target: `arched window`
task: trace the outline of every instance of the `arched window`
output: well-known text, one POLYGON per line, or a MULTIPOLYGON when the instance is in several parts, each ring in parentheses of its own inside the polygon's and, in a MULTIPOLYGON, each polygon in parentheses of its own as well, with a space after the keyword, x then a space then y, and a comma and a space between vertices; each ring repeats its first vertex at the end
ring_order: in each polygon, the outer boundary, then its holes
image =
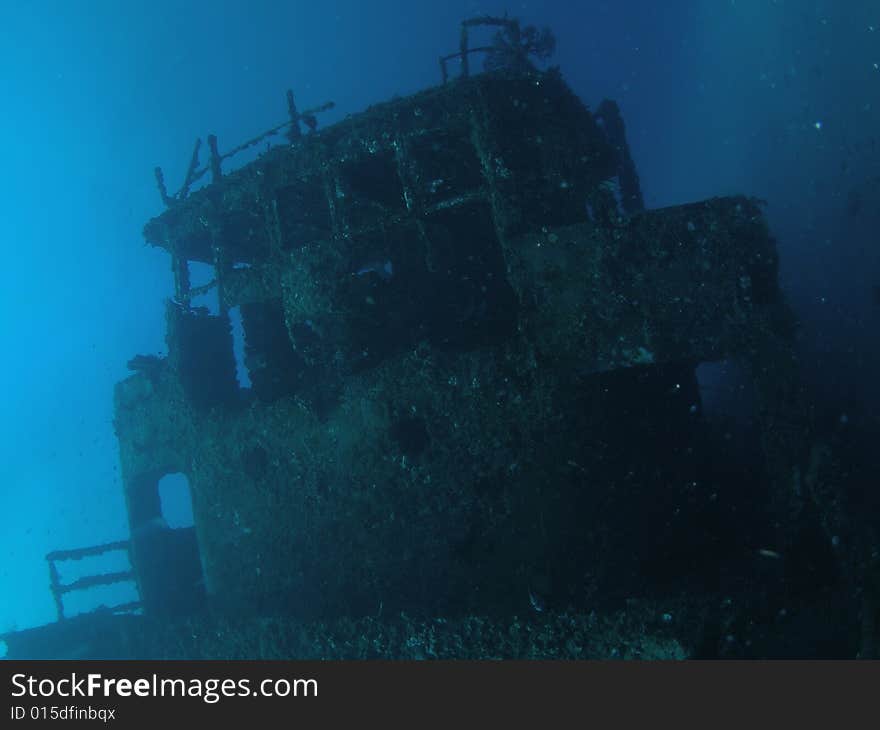
POLYGON ((182 473, 177 472, 164 475, 159 481, 158 486, 162 516, 169 528, 185 528, 194 526, 194 522, 190 484, 186 476, 182 473))

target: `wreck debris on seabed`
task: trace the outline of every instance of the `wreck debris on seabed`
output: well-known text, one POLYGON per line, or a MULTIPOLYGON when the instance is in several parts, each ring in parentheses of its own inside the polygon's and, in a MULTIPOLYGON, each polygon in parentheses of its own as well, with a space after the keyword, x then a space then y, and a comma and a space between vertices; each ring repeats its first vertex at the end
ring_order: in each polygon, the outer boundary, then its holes
POLYGON ((464 22, 459 52, 441 59, 443 85, 369 109, 319 131, 316 116, 331 104, 300 113, 288 91, 288 120, 231 152, 287 129, 285 141, 238 170, 224 174, 216 137, 209 138, 210 164, 200 169, 198 142, 182 188, 169 196, 161 169, 155 172, 166 210, 145 225, 145 238, 171 255, 176 297, 166 306, 168 357, 135 357, 134 374, 115 387, 115 416, 132 538, 129 546, 144 614, 71 619, 95 628, 86 655, 170 657, 615 657, 752 656, 774 651, 770 616, 783 602, 807 534, 826 549, 851 590, 861 580, 855 552, 830 539, 846 529, 836 485, 813 438, 792 344, 794 320, 777 287, 777 253, 757 200, 731 197, 645 211, 619 108, 607 100, 591 114, 554 69, 539 71, 529 59, 552 52, 552 36, 501 17, 464 22), (697 364, 731 358, 744 363, 754 390, 756 430, 734 440, 704 417, 695 372, 697 364), (158 480, 172 471, 185 474, 191 486, 195 526, 185 530, 159 526, 158 480), (230 321, 232 309, 242 318, 251 388, 238 385, 230 321), (468 32, 483 24, 499 29, 491 45, 470 47, 468 32), (194 289, 189 274, 192 261, 213 267, 212 281, 194 289), (468 58, 486 52, 490 71, 472 75, 468 58), (217 296, 216 313, 192 305, 207 292, 217 296), (191 189, 210 170, 212 184, 191 189))

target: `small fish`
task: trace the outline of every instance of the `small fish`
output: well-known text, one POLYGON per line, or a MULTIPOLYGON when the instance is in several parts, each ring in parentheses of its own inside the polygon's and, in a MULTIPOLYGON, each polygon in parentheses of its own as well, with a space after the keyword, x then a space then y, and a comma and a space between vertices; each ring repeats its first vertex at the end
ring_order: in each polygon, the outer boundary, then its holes
POLYGON ((528 592, 529 600, 532 609, 537 612, 543 612, 545 609, 545 603, 541 595, 534 593, 530 588, 528 592))
POLYGON ((366 263, 354 272, 354 276, 363 276, 372 273, 377 275, 384 280, 388 280, 392 278, 394 272, 391 260, 377 261, 366 263))
POLYGON ((136 527, 131 533, 132 539, 140 539, 158 532, 170 529, 166 520, 161 516, 156 516, 136 527))
POLYGON ((782 555, 778 552, 774 550, 766 548, 761 548, 757 550, 758 555, 768 558, 777 559, 781 559, 782 555))

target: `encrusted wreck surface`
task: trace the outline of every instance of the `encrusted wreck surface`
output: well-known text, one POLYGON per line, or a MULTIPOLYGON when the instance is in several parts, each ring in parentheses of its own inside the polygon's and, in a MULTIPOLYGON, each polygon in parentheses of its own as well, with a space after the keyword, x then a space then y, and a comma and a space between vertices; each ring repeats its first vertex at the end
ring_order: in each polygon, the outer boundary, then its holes
MULTIPOLYGON (((321 619, 404 611, 423 616, 507 615, 549 606, 584 606, 597 596, 635 593, 663 556, 701 549, 712 542, 719 494, 729 485, 711 437, 704 429, 693 367, 700 362, 740 356, 751 368, 764 429, 763 499, 782 522, 800 508, 795 482, 803 445, 797 434, 802 425, 789 349, 789 315, 777 289, 776 252, 757 202, 743 197, 721 198, 659 210, 635 211, 619 196, 621 149, 555 72, 496 73, 476 76, 376 107, 266 155, 174 205, 145 226, 146 239, 172 254, 178 300, 167 305, 168 354, 116 386, 116 423, 138 570, 160 561, 150 526, 161 515, 156 482, 168 472, 184 472, 192 488, 195 528, 208 602, 218 611, 321 619), (214 265, 219 314, 192 306, 187 264, 191 260, 214 265), (240 307, 251 388, 237 384, 228 312, 240 307)), ((145 605, 161 612, 165 593, 157 582, 141 581, 145 605)))
POLYGON ((463 659, 482 660, 505 659, 683 659, 691 656, 693 633, 680 621, 666 620, 656 604, 635 605, 609 615, 555 613, 531 614, 501 618, 469 615, 451 618, 419 619, 404 615, 337 619, 306 623, 287 616, 245 617, 193 616, 172 621, 143 616, 114 616, 108 613, 89 614, 37 629, 0 636, 8 644, 8 659, 121 659, 134 657, 158 660, 202 659, 221 660, 252 659, 272 660, 463 659))

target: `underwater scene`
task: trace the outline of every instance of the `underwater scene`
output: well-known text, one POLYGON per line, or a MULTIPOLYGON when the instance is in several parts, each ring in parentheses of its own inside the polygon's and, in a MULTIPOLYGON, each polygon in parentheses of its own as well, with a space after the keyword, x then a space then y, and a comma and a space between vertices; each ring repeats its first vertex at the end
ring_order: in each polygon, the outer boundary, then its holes
POLYGON ((0 656, 12 659, 880 659, 880 4, 877 0, 363 1, 4 1, 0 48, 4 152, 2 307, 4 399, 0 423, 0 656))

